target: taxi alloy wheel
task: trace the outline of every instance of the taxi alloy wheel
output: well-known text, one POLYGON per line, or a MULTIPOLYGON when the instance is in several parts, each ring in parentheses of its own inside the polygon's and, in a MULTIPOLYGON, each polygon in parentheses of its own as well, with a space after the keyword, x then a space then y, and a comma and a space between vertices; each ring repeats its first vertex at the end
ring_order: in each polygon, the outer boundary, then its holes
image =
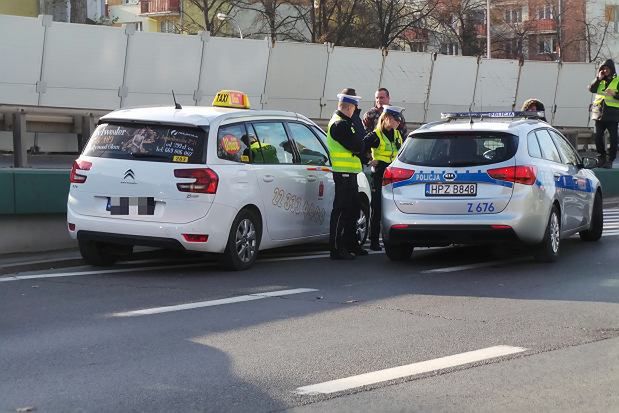
POLYGON ((222 261, 223 266, 227 269, 232 270, 243 270, 252 266, 257 257, 260 237, 259 222, 254 213, 248 210, 241 210, 232 224, 227 245, 222 261))
POLYGON ((560 214, 557 207, 553 205, 543 240, 539 246, 535 256, 536 259, 541 262, 553 262, 557 260, 560 252, 560 214))
POLYGON ((359 217, 356 224, 356 237, 359 245, 363 246, 368 238, 369 230, 369 218, 370 216, 368 203, 362 199, 359 217))

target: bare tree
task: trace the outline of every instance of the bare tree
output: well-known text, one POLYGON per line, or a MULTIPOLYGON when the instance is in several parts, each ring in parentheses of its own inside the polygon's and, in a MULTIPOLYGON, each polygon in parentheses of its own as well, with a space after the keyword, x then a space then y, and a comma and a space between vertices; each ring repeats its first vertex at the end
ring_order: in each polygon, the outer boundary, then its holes
POLYGON ((256 15, 255 20, 256 28, 251 35, 256 36, 269 36, 272 42, 279 40, 306 41, 306 37, 302 34, 301 29, 304 24, 304 17, 297 6, 286 0, 239 0, 236 6, 240 11, 248 11, 256 15))
POLYGON ((84 24, 87 23, 87 17, 88 19, 87 10, 87 0, 70 0, 70 23, 80 23, 84 24))
POLYGON ((299 11, 298 16, 309 32, 310 41, 319 43, 328 42, 337 45, 351 46, 356 45, 362 46, 364 42, 360 40, 360 36, 359 30, 365 30, 364 28, 367 23, 367 7, 364 7, 364 0, 302 0, 294 6, 299 11))
POLYGON ((193 34, 202 31, 207 31, 214 35, 220 34, 222 25, 217 23, 218 21, 216 17, 218 13, 224 13, 234 18, 233 12, 236 2, 228 0, 184 0, 183 17, 183 26, 179 28, 181 32, 185 32, 193 34))
POLYGON ((386 0, 369 0, 371 23, 368 28, 376 42, 376 47, 384 48, 388 48, 398 39, 405 40, 405 33, 412 29, 422 27, 427 19, 436 8, 438 3, 434 0, 426 1, 386 0))
POLYGON ((486 0, 438 0, 438 3, 431 14, 434 21, 432 29, 435 37, 445 43, 452 42, 458 44, 460 50, 462 55, 468 56, 481 55, 484 49, 484 43, 477 38, 484 23, 484 16, 486 5, 486 0))

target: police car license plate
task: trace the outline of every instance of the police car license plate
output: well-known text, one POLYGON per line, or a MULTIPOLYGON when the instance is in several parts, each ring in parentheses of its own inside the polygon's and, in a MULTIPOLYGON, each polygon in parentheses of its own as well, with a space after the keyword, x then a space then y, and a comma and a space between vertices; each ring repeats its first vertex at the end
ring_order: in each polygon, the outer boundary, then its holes
POLYGON ((431 196, 476 196, 477 192, 477 183, 427 183, 425 187, 425 195, 430 197, 431 196))
POLYGON ((108 197, 107 200, 106 210, 110 212, 113 215, 154 215, 155 202, 153 197, 108 197))

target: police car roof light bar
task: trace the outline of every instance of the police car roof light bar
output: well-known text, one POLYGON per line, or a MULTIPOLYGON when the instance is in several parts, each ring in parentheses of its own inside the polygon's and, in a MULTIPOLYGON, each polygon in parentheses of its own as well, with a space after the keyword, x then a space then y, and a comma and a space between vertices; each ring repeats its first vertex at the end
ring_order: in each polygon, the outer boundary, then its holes
POLYGON ((441 119, 449 120, 460 119, 469 119, 478 118, 482 120, 486 118, 497 118, 510 119, 517 118, 538 119, 544 117, 544 111, 507 111, 505 112, 449 112, 441 113, 441 119))

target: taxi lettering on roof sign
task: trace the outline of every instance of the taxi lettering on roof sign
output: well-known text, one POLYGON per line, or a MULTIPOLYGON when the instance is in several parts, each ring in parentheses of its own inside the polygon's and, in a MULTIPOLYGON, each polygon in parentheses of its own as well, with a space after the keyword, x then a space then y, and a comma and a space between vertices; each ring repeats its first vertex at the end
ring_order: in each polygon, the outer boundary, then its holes
POLYGON ((222 90, 217 93, 212 103, 213 106, 235 108, 246 109, 250 109, 250 104, 248 96, 244 93, 239 91, 229 90, 222 90))

